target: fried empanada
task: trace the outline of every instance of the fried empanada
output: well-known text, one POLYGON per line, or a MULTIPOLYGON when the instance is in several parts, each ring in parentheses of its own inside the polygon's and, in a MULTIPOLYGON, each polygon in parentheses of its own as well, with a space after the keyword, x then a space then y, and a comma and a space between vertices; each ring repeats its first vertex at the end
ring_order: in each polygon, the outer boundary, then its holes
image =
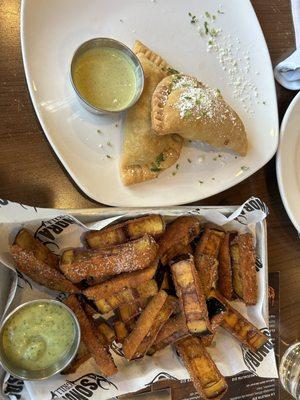
POLYGON ((159 135, 166 135, 172 133, 177 133, 186 139, 195 140, 199 140, 214 147, 222 149, 229 149, 243 156, 247 154, 247 138, 244 125, 237 113, 226 103, 218 89, 213 89, 205 86, 195 78, 186 75, 176 74, 164 78, 157 86, 153 94, 152 101, 152 129, 159 135))
POLYGON ((163 137, 159 137, 152 132, 151 125, 151 100, 153 92, 157 85, 163 78, 169 74, 170 67, 164 60, 141 43, 137 41, 133 50, 139 59, 144 71, 144 90, 139 100, 127 113, 125 121, 124 134, 124 139, 122 152, 120 170, 121 178, 124 185, 131 185, 148 180, 152 179, 157 177, 159 173, 174 164, 179 158, 183 142, 183 140, 180 136, 171 134, 163 137))

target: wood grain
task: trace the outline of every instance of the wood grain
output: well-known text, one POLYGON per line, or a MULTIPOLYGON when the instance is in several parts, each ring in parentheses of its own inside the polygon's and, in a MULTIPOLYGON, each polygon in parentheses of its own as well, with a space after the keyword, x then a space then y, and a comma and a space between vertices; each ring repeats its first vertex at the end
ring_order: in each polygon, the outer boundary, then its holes
MULTIPOLYGON (((0 197, 11 200, 42 207, 73 208, 91 208, 99 205, 86 197, 71 180, 53 152, 44 136, 33 109, 26 85, 21 57, 19 34, 19 24, 20 4, 19 0, 1 0, 0 5, 0 162, 0 197)), ((285 342, 291 343, 300 337, 300 244, 298 236, 288 218, 281 201, 277 185, 274 158, 262 169, 245 181, 227 191, 198 203, 210 205, 223 205, 240 204, 251 195, 257 195, 268 204, 270 211, 268 220, 269 270, 281 272, 281 336, 285 342)), ((253 0, 252 2, 266 38, 273 64, 277 63, 294 49, 294 38, 289 0, 253 0)), ((295 93, 277 86, 279 114, 281 119, 295 93)), ((292 398, 284 392, 282 399, 292 398)))

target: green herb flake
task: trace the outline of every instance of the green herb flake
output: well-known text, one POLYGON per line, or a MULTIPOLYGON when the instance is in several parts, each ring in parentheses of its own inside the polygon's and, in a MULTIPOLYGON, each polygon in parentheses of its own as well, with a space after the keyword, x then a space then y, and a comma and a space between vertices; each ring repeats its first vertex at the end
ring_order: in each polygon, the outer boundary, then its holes
POLYGON ((217 96, 221 96, 221 92, 220 89, 217 88, 216 90, 217 96))
POLYGON ((190 23, 195 24, 197 21, 197 19, 195 15, 193 15, 190 11, 188 14, 190 18, 191 18, 190 23))
POLYGON ((265 105, 266 105, 266 102, 265 101, 261 102, 265 105))
POLYGON ((153 172, 157 172, 161 171, 161 168, 158 167, 154 165, 149 169, 153 172))
POLYGON ((186 118, 190 118, 192 115, 191 110, 190 112, 189 110, 185 112, 184 117, 186 118))
POLYGON ((212 15, 212 19, 215 20, 216 20, 216 15, 212 15))
POLYGON ((187 161, 190 163, 192 163, 192 160, 189 158, 187 158, 187 161))
POLYGON ((175 171, 174 171, 172 172, 172 176, 174 176, 178 173, 175 171))
POLYGON ((115 127, 118 127, 118 123, 117 124, 116 122, 115 127))
POLYGON ((217 161, 217 157, 214 157, 213 160, 216 161, 217 161))
POLYGON ((211 14, 207 11, 205 11, 205 15, 207 18, 211 18, 211 14))
POLYGON ((223 156, 220 154, 218 154, 218 157, 221 158, 223 156))
POLYGON ((199 98, 200 99, 196 99, 195 103, 196 105, 200 105, 201 103, 201 99, 199 98))
POLYGON ((242 171, 246 171, 250 169, 248 168, 250 167, 243 165, 241 168, 242 171))
POLYGON ((103 132, 99 129, 97 129, 97 133, 101 134, 103 132))
POLYGON ((209 32, 212 37, 214 37, 218 36, 218 32, 219 33, 217 30, 213 29, 211 29, 210 32, 209 32))
POLYGON ((203 110, 200 111, 200 116, 204 117, 207 116, 207 111, 203 110))
POLYGON ((170 67, 168 67, 167 70, 170 74, 179 74, 179 71, 170 67))
POLYGON ((177 171, 179 168, 179 164, 177 162, 176 167, 177 171))
POLYGON ((183 97, 187 100, 191 100, 192 98, 189 96, 185 96, 183 97))
POLYGON ((158 164, 158 165, 165 160, 164 154, 162 153, 158 154, 158 155, 155 160, 156 164, 158 164))
POLYGON ((111 142, 107 142, 107 146, 113 147, 113 146, 111 142))
POLYGON ((208 45, 212 46, 214 43, 212 39, 208 40, 208 45))
POLYGON ((224 11, 219 10, 217 11, 219 15, 220 13, 221 15, 226 13, 222 12, 224 11))
POLYGON ((191 142, 192 144, 192 140, 188 140, 190 144, 191 142))
POLYGON ((107 155, 105 156, 109 159, 113 158, 109 155, 107 155))
POLYGON ((209 31, 209 28, 207 20, 206 22, 205 20, 204 25, 205 34, 208 35, 209 31))
POLYGON ((198 184, 202 184, 205 183, 201 180, 197 181, 200 183, 198 184))

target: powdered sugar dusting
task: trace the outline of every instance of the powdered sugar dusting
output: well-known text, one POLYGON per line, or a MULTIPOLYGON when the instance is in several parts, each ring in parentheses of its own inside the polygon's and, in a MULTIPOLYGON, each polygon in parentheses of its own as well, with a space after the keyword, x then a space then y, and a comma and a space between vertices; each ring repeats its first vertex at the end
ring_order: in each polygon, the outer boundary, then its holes
POLYGON ((189 118, 198 119, 203 118, 203 122, 207 118, 213 119, 217 122, 218 121, 222 122, 226 119, 230 119, 233 124, 235 124, 236 118, 232 112, 221 99, 220 93, 218 89, 195 87, 187 87, 180 95, 178 101, 173 105, 179 112, 181 118, 189 118))
POLYGON ((177 75, 173 78, 172 83, 172 90, 185 87, 194 87, 194 88, 198 86, 198 82, 195 78, 185 75, 177 75))

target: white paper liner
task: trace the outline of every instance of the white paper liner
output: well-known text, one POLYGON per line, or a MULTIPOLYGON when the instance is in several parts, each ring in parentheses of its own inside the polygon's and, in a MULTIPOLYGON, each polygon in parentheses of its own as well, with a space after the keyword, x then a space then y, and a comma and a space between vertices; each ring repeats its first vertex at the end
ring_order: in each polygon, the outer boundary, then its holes
MULTIPOLYGON (((189 379, 189 375, 173 349, 169 347, 151 357, 147 356, 143 359, 128 363, 125 359, 112 351, 113 356, 119 371, 116 375, 108 379, 101 377, 92 358, 81 366, 74 375, 65 376, 58 374, 46 381, 32 382, 25 382, 26 391, 22 392, 22 398, 35 400, 66 399, 97 399, 106 400, 127 393, 139 390, 159 379, 163 378, 183 380, 189 379)), ((0 199, 0 261, 7 267, 15 271, 13 261, 9 251, 9 247, 19 229, 24 226, 56 253, 60 254, 67 247, 82 247, 81 235, 89 229, 71 215, 62 215, 61 211, 50 209, 40 209, 6 201, 0 199)), ((251 198, 228 217, 214 209, 204 209, 198 207, 173 211, 169 209, 160 210, 161 214, 170 219, 182 214, 202 216, 205 220, 213 223, 243 232, 250 229, 256 236, 257 268, 259 287, 258 303, 254 306, 246 306, 239 301, 232 302, 233 306, 259 328, 269 335, 268 326, 268 281, 266 246, 263 224, 268 212, 267 206, 258 198, 251 198)), ((249 370, 262 377, 277 378, 277 372, 274 351, 272 347, 272 340, 255 354, 245 348, 228 333, 221 328, 214 339, 215 345, 208 350, 223 375, 230 376, 245 370, 249 370)), ((65 299, 65 294, 51 291, 33 282, 25 276, 17 272, 7 303, 6 312, 26 301, 38 298, 55 298, 61 300, 65 299)), ((120 216, 99 221, 91 225, 91 229, 100 229, 121 217, 120 216)), ((122 217, 139 215, 139 211, 127 211, 122 217)), ((12 394, 13 390, 7 390, 11 398, 17 398, 12 394)))

